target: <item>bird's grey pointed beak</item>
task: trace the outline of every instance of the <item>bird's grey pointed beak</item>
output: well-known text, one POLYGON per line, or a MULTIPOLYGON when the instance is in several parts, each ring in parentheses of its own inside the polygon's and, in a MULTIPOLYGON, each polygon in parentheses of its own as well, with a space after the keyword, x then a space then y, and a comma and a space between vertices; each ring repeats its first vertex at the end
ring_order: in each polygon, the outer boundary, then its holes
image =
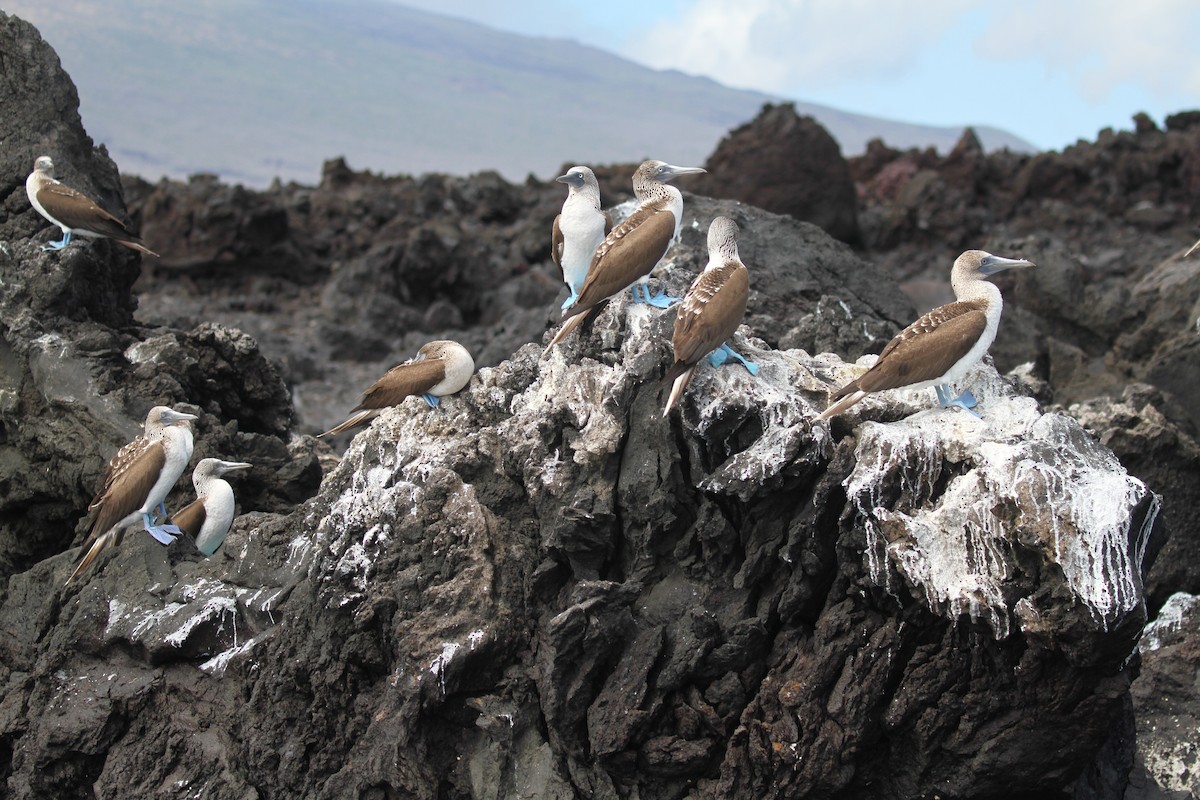
POLYGON ((671 165, 667 164, 668 179, 673 179, 685 175, 706 173, 706 169, 698 167, 686 167, 671 165))
POLYGON ((185 420, 198 420, 198 416, 189 413, 176 411, 172 409, 168 409, 163 415, 168 424, 185 420))
POLYGON ((554 181, 562 183, 569 184, 571 183, 571 179, 569 174, 565 174, 555 178, 554 181))
POLYGON ((1034 263, 1024 259, 1010 259, 992 255, 988 255, 980 260, 980 271, 985 275, 991 275, 1007 269, 1018 268, 1025 268, 1037 266, 1034 263))
POLYGON ((220 472, 223 474, 233 471, 251 468, 253 465, 246 462, 228 462, 222 461, 220 464, 220 472))

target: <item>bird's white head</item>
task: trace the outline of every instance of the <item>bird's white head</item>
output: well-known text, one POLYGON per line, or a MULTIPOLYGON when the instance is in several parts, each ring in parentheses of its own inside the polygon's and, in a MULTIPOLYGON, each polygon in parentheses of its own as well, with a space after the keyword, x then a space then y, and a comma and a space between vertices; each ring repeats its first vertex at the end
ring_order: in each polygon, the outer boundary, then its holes
POLYGON ((708 230, 707 245, 710 257, 710 261, 724 263, 728 261, 738 259, 738 226, 731 218, 720 216, 713 219, 708 230))
POLYGON ((968 299, 982 293, 999 297, 998 291, 995 287, 985 288, 984 280, 991 275, 1011 268, 1026 268, 1036 266, 1032 262, 1022 259, 1012 259, 996 256, 981 250, 970 250, 961 254, 955 261, 951 275, 951 283, 957 297, 961 300, 968 299))
POLYGON ((685 167, 672 165, 662 161, 654 160, 647 160, 640 165, 634 176, 634 183, 635 187, 640 183, 666 183, 682 175, 706 173, 705 169, 697 167, 685 167))
POLYGON ((166 406, 155 406, 150 411, 146 420, 146 426, 147 430, 164 427, 180 423, 186 423, 199 418, 195 415, 178 411, 166 406))
POLYGON ((214 458, 205 458, 198 463, 193 473, 194 481, 198 481, 202 477, 220 477, 230 472, 252 468, 252 464, 245 462, 236 462, 226 461, 214 458))
POLYGON ((54 173, 54 165, 52 159, 48 156, 40 156, 35 160, 34 171, 43 173, 48 176, 52 177, 54 173))
POLYGON ((961 254, 956 260, 954 266, 954 272, 970 279, 984 278, 1008 269, 1035 267, 1034 263, 1024 259, 1011 259, 993 255, 981 250, 970 250, 961 254))
POLYGON ((578 165, 570 168, 565 174, 558 177, 554 180, 568 185, 572 191, 580 190, 587 186, 598 187, 598 183, 592 170, 585 166, 578 165))

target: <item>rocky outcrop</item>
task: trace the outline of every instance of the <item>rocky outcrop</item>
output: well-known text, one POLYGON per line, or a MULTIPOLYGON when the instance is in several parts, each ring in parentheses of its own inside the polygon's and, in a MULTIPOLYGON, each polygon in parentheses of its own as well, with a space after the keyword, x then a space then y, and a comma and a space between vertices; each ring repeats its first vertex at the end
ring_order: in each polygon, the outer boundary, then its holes
POLYGON ((705 164, 708 173, 691 182, 695 191, 713 197, 735 199, 770 211, 814 223, 836 239, 857 244, 860 238, 854 188, 849 169, 834 138, 812 117, 798 115, 793 104, 767 104, 753 120, 735 129, 725 136, 705 164))
MULTIPOLYGON (((84 131, 78 110, 79 100, 74 84, 63 71, 58 56, 31 24, 0 11, 0 52, 4 52, 4 68, 0 77, 0 97, 4 97, 6 112, 0 116, 0 140, 5 143, 0 156, 0 241, 32 237, 50 224, 29 209, 23 183, 38 156, 53 153, 60 179, 95 198, 117 215, 123 210, 119 178, 116 167, 102 146, 97 148, 84 131)), ((132 254, 126 254, 125 263, 134 260, 132 254)), ((121 300, 128 302, 128 293, 123 293, 121 300)))
MULTIPOLYGON (((430 339, 452 338, 465 344, 479 365, 496 365, 525 343, 539 339, 558 316, 553 313, 566 291, 549 266, 549 230, 565 194, 560 183, 511 185, 490 174, 467 179, 444 176, 384 177, 351 170, 334 160, 318 188, 280 187, 259 194, 198 178, 187 184, 130 182, 131 196, 148 221, 144 234, 165 256, 160 264, 148 266, 138 285, 142 320, 177 327, 202 318, 245 329, 281 363, 305 430, 314 433, 334 426, 357 401, 359 392, 430 339), (243 236, 252 228, 275 231, 275 235, 243 236)), ((813 226, 737 204, 688 195, 679 257, 702 260, 708 222, 719 213, 731 216, 742 226, 741 247, 753 276, 747 323, 770 345, 854 354, 877 351, 914 313, 896 286, 813 226)), ((669 288, 678 295, 685 291, 691 276, 681 274, 669 288)), ((622 204, 618 216, 632 209, 622 204)))
POLYGON ((1026 363, 1025 382, 1039 386, 1040 398, 1070 411, 1117 453, 1128 470, 1163 495, 1170 545, 1148 580, 1155 609, 1174 591, 1200 592, 1199 562, 1190 555, 1200 548, 1200 525, 1194 514, 1195 438, 1200 415, 1192 390, 1196 384, 1195 327, 1200 288, 1200 258, 1183 258, 1200 224, 1200 129, 1192 112, 1169 116, 1163 129, 1143 118, 1128 132, 1103 131, 1096 142, 1081 142, 1061 152, 1028 156, 1002 152, 983 155, 967 134, 954 153, 942 157, 931 151, 895 151, 875 142, 863 157, 849 160, 860 196, 860 217, 869 258, 895 275, 919 309, 950 300, 946 278, 950 257, 968 246, 1032 259, 1039 268, 996 280, 1005 290, 1005 316, 992 352, 1002 372, 1026 363))
MULTIPOLYGON (((914 313, 891 277, 807 223, 689 194, 683 238, 654 279, 679 293, 703 265, 706 221, 720 212, 738 220, 754 295, 736 345, 763 366, 757 379, 738 366, 701 369, 675 415, 662 419, 671 315, 616 299, 592 326, 543 356, 539 344, 562 293, 544 265, 561 186, 507 184, 494 176, 393 178, 355 172, 334 160, 319 187, 278 186, 257 194, 199 177, 188 184, 128 182, 129 198, 162 262, 147 262, 131 296, 139 261, 102 241, 43 254, 37 219, 14 190, 6 196, 0 299, 0 535, 4 581, 0 599, 0 776, 10 797, 202 795, 208 797, 705 797, 1120 796, 1134 759, 1153 775, 1154 756, 1133 754, 1130 688, 1139 663, 1134 644, 1147 615, 1143 575, 1162 546, 1163 522, 1184 526, 1102 443, 1154 478, 1189 457, 1186 437, 1155 388, 1071 411, 1097 433, 1100 444, 1071 415, 1041 409, 1024 387, 1052 396, 1041 358, 1009 380, 984 364, 971 377, 984 419, 934 407, 928 393, 871 398, 831 424, 814 422, 830 390, 863 368, 842 360, 876 349, 914 313), (159 401, 198 413, 196 459, 215 454, 257 465, 234 484, 242 514, 215 558, 132 534, 79 585, 63 589, 86 504, 106 460, 159 401), (337 418, 366 383, 425 339, 449 334, 470 343, 484 369, 436 412, 412 398, 357 435, 321 484, 312 430, 322 408, 337 418)), ((959 180, 989 163, 964 139, 959 180)), ((1001 240, 1063 253, 1052 237, 1001 240)), ((41 142, 18 136, 5 144, 37 156, 41 142)))
POLYGON ((1126 800, 1182 800, 1200 795, 1200 750, 1195 732, 1200 729, 1200 710, 1197 706, 1196 666, 1200 661, 1200 597, 1179 592, 1168 599, 1155 622, 1146 627, 1139 646, 1143 664, 1141 676, 1134 684, 1132 697, 1137 714, 1138 755, 1130 779, 1126 800))
MULTIPOLYGON (((54 594, 66 554, 16 578, 9 598, 39 610, 15 630, 26 707, 44 709, 36 718, 12 708, 0 729, 15 744, 10 783, 36 796, 88 781, 100 787, 213 786, 220 798, 258 791, 298 797, 387 796, 682 796, 689 786, 698 796, 981 796, 1061 788, 1084 769, 1122 714, 1133 642, 1146 616, 1139 577, 1154 534, 1156 499, 1068 417, 1043 414, 988 367, 974 376, 984 420, 929 406, 929 397, 868 401, 829 428, 813 422, 829 388, 854 370, 835 356, 773 350, 743 333, 736 344, 763 366, 757 379, 738 367, 701 370, 674 419, 661 419, 670 315, 619 300, 601 315, 592 330, 545 355, 530 344, 430 413, 416 398, 386 413, 354 441, 317 496, 285 520, 253 514, 239 520, 220 561, 164 560, 158 547, 142 540, 79 591, 54 594), (115 684, 102 670, 121 654, 115 684)), ((696 266, 681 257, 667 279, 696 266)))
MULTIPOLYGON (((35 158, 48 151, 66 168, 64 177, 117 212, 123 207, 115 167, 102 150, 94 150, 79 121, 75 91, 53 52, 25 22, 0 14, 0 50, 6 54, 0 99, 7 111, 0 122, 5 144, 0 186, 7 187, 0 221, 0 463, 0 577, 18 574, 69 546, 83 531, 78 524, 108 461, 118 447, 140 432, 147 410, 157 403, 183 404, 198 415, 196 459, 212 454, 254 462, 255 468, 238 486, 243 509, 280 510, 311 494, 320 474, 311 442, 291 439, 292 413, 286 386, 252 339, 236 329, 191 320, 176 329, 143 327, 132 317, 137 303, 131 291, 139 271, 139 256, 108 241, 74 243, 59 253, 40 250, 49 224, 30 207, 22 184, 35 158)), ((175 500, 191 497, 190 481, 183 481, 175 500)))

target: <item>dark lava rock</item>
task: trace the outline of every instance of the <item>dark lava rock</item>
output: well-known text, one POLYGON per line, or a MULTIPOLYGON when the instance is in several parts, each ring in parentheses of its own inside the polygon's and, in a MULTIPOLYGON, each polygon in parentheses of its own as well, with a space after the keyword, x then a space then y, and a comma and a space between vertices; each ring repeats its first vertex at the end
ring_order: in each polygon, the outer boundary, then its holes
MULTIPOLYGON (((814 421, 830 390, 863 369, 840 359, 878 349, 914 312, 893 278, 806 222, 689 194, 682 238, 653 279, 679 293, 703 265, 706 223, 718 212, 738 220, 754 295, 734 344, 763 367, 757 378, 738 367, 701 368, 675 414, 661 418, 672 315, 616 298, 591 326, 544 355, 539 346, 563 292, 548 270, 549 225, 564 196, 559 184, 508 184, 494 175, 382 177, 330 161, 320 187, 276 186, 259 194, 209 180, 125 184, 170 257, 144 266, 137 321, 129 291, 139 261, 99 241, 43 254, 31 213, 10 190, 1 224, 29 225, 0 242, 0 550, 4 555, 0 601, 0 774, 9 797, 517 797, 1119 797, 1131 762, 1155 775, 1154 757, 1128 746, 1137 636, 1148 618, 1143 581, 1165 533, 1158 498, 1075 420, 1019 394, 1025 385, 1045 387, 1044 362, 1090 364, 1116 330, 1109 303, 1055 312, 1044 346, 1017 384, 983 364, 969 376, 984 419, 934 407, 928 392, 872 397, 829 425, 814 421), (256 463, 234 486, 243 512, 214 558, 132 533, 80 583, 63 589, 86 504, 107 459, 159 401, 197 412, 197 452, 256 463), (313 439, 295 433, 294 396, 306 421, 342 414, 384 365, 447 333, 463 339, 486 367, 435 412, 413 397, 360 432, 320 485, 313 439), (94 275, 111 298, 87 300, 94 275)), ((1017 162, 982 157, 967 136, 947 165, 919 154, 873 197, 902 198, 926 228, 897 227, 880 240, 948 269, 952 221, 1035 200, 983 181, 1017 162)), ((1191 455, 1176 423, 1143 395, 1078 415, 1154 479, 1191 455)), ((1077 258, 1051 230, 1026 230, 1010 219, 989 232, 1000 245, 1025 242, 1053 263, 1038 291, 1071 291, 1072 276, 1121 286, 1122 256, 1077 258)), ((1120 221, 1165 248, 1161 218, 1139 212, 1120 221)), ((1028 186, 1067 187, 1075 176, 1054 166, 1028 186)), ((1160 155, 1181 132, 1145 131, 1160 155)), ((906 157, 873 149, 880 170, 906 157)), ((34 34, 17 42, 26 54, 44 47, 34 34)), ((26 162, 0 177, 18 188, 26 162)), ((1029 305, 1029 319, 1049 317, 1054 307, 1029 305)), ((1158 353, 1147 335, 1124 346, 1158 353)))
MULTIPOLYGON (((565 291, 549 265, 549 229, 565 195, 561 183, 512 185, 491 174, 467 179, 438 176, 383 178, 330 162, 321 187, 275 187, 261 193, 223 187, 206 179, 134 186, 149 231, 189 230, 186 239, 164 249, 163 265, 146 272, 138 284, 144 321, 180 327, 201 319, 246 329, 281 365, 306 431, 315 433, 335 425, 376 377, 434 338, 454 338, 470 349, 478 366, 496 365, 525 343, 542 338, 565 291), (233 243, 268 208, 286 216, 285 239, 226 264, 214 252, 240 252, 233 243), (199 212, 217 203, 221 213, 199 212)), ((683 268, 668 288, 680 296, 707 261, 707 224, 717 215, 732 216, 741 227, 740 251, 751 271, 752 293, 746 319, 757 335, 770 345, 836 352, 848 357, 878 350, 914 313, 893 283, 814 226, 731 201, 719 201, 688 194, 681 242, 669 259, 683 268)), ((618 218, 629 212, 629 204, 617 207, 618 218)))
POLYGON ((1043 414, 986 366, 971 377, 986 421, 930 407, 929 397, 871 398, 831 429, 813 423, 828 390, 857 369, 834 357, 770 349, 743 329, 735 343, 763 367, 756 379, 739 367, 701 370, 673 418, 662 419, 671 315, 620 298, 587 331, 545 354, 530 344, 430 412, 416 397, 386 412, 354 441, 317 496, 288 515, 241 516, 219 559, 167 558, 147 537, 133 537, 91 580, 66 592, 56 590, 71 554, 47 560, 12 578, 0 622, 11 633, 5 686, 0 735, 13 744, 9 784, 19 796, 64 795, 89 786, 141 796, 162 785, 213 786, 215 796, 488 796, 797 797, 995 796, 1059 790, 1086 769, 1124 711, 1134 641, 1146 617, 1139 575, 1155 538, 1153 497, 1067 416, 1043 414))
MULTIPOLYGON (((84 514, 110 456, 141 430, 146 413, 155 404, 179 404, 201 416, 196 426, 196 460, 209 455, 254 462, 255 468, 238 483, 243 509, 280 509, 312 493, 320 476, 312 441, 291 441, 292 411, 287 390, 274 367, 246 334, 219 325, 187 323, 179 330, 139 327, 132 316, 137 302, 130 292, 139 272, 139 255, 105 240, 79 240, 60 252, 42 252, 47 223, 30 207, 22 184, 36 156, 47 153, 64 166, 64 178, 114 211, 124 208, 115 167, 102 150, 94 150, 79 121, 76 90, 52 51, 28 24, 0 13, 0 48, 6 66, 0 79, 0 104, 6 109, 0 128, 5 144, 0 185, 8 187, 0 217, 0 465, 0 576, 8 578, 67 548, 82 532, 84 514)), ((187 478, 170 502, 174 507, 194 495, 187 478)))
POLYGON ((689 185, 697 193, 719 198, 737 199, 754 206, 815 224, 837 239, 856 244, 860 239, 853 182, 836 140, 812 117, 798 116, 792 104, 767 104, 754 119, 726 135, 706 163, 707 174, 695 178, 689 185))
POLYGON ((1142 658, 1141 675, 1133 686, 1132 697, 1138 720, 1137 732, 1138 752, 1125 800, 1181 800, 1200 796, 1200 740, 1196 737, 1200 726, 1200 708, 1196 705, 1200 692, 1200 674, 1195 666, 1200 663, 1200 597, 1180 592, 1170 597, 1156 620, 1145 628, 1139 647, 1142 658))

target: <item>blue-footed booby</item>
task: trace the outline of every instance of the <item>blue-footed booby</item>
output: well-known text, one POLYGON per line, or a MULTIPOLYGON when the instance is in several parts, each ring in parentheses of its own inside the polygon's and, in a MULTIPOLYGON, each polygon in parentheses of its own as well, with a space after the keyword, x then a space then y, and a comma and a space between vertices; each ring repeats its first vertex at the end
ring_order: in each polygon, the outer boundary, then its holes
POLYGON ((719 366, 732 357, 741 362, 752 375, 757 374, 759 368, 732 350, 726 343, 736 330, 745 313, 749 290, 748 270, 740 259, 737 246, 738 226, 731 218, 717 216, 709 226, 707 241, 709 261, 704 270, 692 283, 677 313, 673 338, 674 362, 666 374, 666 380, 673 383, 663 414, 665 418, 682 396, 699 362, 707 355, 712 366, 719 366))
POLYGON ((235 500, 232 487, 221 477, 232 471, 250 468, 251 464, 244 462, 229 462, 214 458, 205 458, 199 462, 193 472, 192 481, 198 498, 170 517, 169 521, 192 539, 198 550, 206 556, 212 556, 223 542, 234 518, 235 500))
POLYGON ((674 166, 661 161, 647 160, 634 172, 633 185, 638 205, 628 218, 613 228, 596 250, 577 300, 563 311, 564 325, 553 338, 547 348, 559 342, 586 319, 594 318, 610 298, 627 288, 631 288, 634 299, 664 308, 676 301, 662 293, 650 298, 647 282, 650 274, 679 235, 682 222, 683 200, 680 191, 667 183, 678 176, 705 172, 703 168, 674 166))
POLYGON ((450 340, 436 340, 423 345, 414 358, 391 369, 363 393, 362 400, 345 421, 318 436, 334 435, 365 423, 377 416, 383 409, 400 403, 409 396, 420 395, 430 407, 438 407, 440 398, 457 392, 468 383, 475 370, 473 358, 461 344, 450 340))
POLYGON ((170 544, 181 530, 172 524, 155 525, 151 515, 156 510, 165 517, 165 499, 186 467, 193 451, 193 438, 189 423, 197 416, 156 405, 147 416, 143 433, 119 450, 107 465, 102 487, 89 506, 89 512, 95 514, 89 528, 89 535, 79 560, 66 582, 68 584, 91 565, 105 548, 119 544, 126 528, 141 520, 146 531, 162 544, 170 544))
POLYGON ((571 293, 562 305, 563 310, 574 303, 584 282, 593 256, 597 248, 613 227, 611 216, 602 210, 599 186, 592 170, 585 166, 575 166, 554 180, 569 185, 568 195, 552 226, 552 260, 561 269, 563 278, 571 293))
POLYGON ((970 411, 977 402, 968 390, 954 397, 950 384, 958 381, 982 359, 996 336, 1003 305, 1000 290, 985 278, 1006 269, 1034 267, 1028 260, 1003 258, 978 250, 968 250, 956 258, 950 278, 957 301, 932 310, 900 332, 886 345, 875 364, 863 375, 840 389, 830 397, 836 402, 818 417, 823 420, 841 413, 863 399, 868 393, 897 388, 921 389, 935 387, 941 407, 957 406, 970 411))
POLYGON ((110 238, 125 246, 156 257, 156 253, 147 248, 138 237, 131 234, 119 219, 99 206, 85 195, 61 183, 53 177, 54 165, 49 156, 42 156, 36 159, 33 172, 27 177, 26 188, 29 201, 39 214, 63 231, 63 240, 44 244, 42 250, 61 250, 69 244, 73 235, 94 238, 110 238))

